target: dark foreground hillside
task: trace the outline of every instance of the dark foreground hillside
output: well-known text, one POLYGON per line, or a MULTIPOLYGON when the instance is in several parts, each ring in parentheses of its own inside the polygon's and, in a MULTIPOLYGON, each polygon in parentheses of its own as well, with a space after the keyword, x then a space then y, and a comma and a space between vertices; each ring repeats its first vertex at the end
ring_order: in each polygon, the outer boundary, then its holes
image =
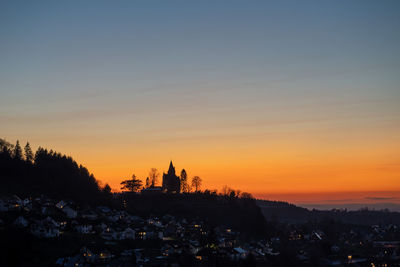
MULTIPOLYGON (((183 201, 178 197, 174 200, 166 195, 158 196, 165 204, 158 216, 149 215, 151 205, 145 203, 142 195, 136 196, 134 205, 128 204, 134 197, 123 195, 124 203, 129 207, 118 209, 111 209, 107 206, 83 207, 69 201, 60 201, 44 197, 21 199, 16 196, 10 197, 0 197, 0 266, 85 266, 114 266, 118 267, 139 266, 255 266, 256 261, 263 266, 266 261, 265 253, 276 255, 266 239, 258 239, 250 244, 248 239, 239 232, 225 225, 211 224, 217 222, 216 215, 208 211, 208 205, 199 213, 193 214, 188 211, 190 216, 184 216, 186 211, 180 216, 170 215, 178 212, 171 210, 171 214, 164 214, 163 209, 174 201, 183 201), (144 215, 139 215, 139 204, 144 215), (127 212, 126 209, 138 211, 134 213, 127 212), (259 254, 257 261, 253 254, 259 254)), ((198 203, 198 200, 187 198, 188 203, 198 203)), ((204 201, 205 194, 200 194, 195 197, 204 201)), ((231 217, 230 211, 220 215, 231 217)))
POLYGON ((246 198, 241 198, 233 196, 222 196, 208 191, 189 194, 167 194, 161 193, 148 195, 135 193, 112 194, 108 186, 101 187, 96 179, 84 166, 80 165, 70 157, 61 154, 47 149, 39 148, 30 160, 22 155, 15 146, 0 138, 0 196, 11 196, 16 195, 22 198, 31 198, 44 196, 60 200, 70 200, 79 205, 92 206, 106 205, 113 209, 122 209, 141 216, 153 215, 160 216, 167 214, 184 217, 201 219, 213 226, 218 225, 225 225, 241 232, 244 236, 263 237, 267 232, 266 221, 254 199, 246 198))
POLYGON ((111 194, 100 187, 98 182, 95 178, 84 166, 80 165, 70 157, 47 149, 39 148, 33 155, 23 157, 20 148, 11 144, 4 140, 0 139, 0 194, 5 195, 11 195, 15 194, 23 198, 44 195, 55 198, 59 198, 70 199, 82 204, 91 204, 102 203, 110 198, 111 194))
POLYGON ((119 196, 126 204, 127 211, 142 216, 150 214, 157 216, 161 216, 168 214, 189 218, 199 218, 205 221, 211 227, 222 225, 238 230, 246 236, 262 238, 272 233, 273 229, 269 227, 260 209, 257 205, 255 200, 250 198, 242 198, 218 195, 207 191, 203 192, 186 194, 156 194, 152 195, 124 193, 119 196))

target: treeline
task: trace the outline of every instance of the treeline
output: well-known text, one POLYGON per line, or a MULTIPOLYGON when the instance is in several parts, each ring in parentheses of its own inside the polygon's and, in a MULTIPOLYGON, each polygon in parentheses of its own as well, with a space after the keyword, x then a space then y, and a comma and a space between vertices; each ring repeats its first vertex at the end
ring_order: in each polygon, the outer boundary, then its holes
MULTIPOLYGON (((145 183, 140 179, 134 174, 132 174, 131 179, 128 179, 121 182, 121 190, 125 191, 134 192, 138 192, 144 189, 148 189, 155 188, 158 186, 160 174, 157 168, 151 168, 148 176, 145 180, 145 183)), ((190 183, 185 169, 182 169, 180 176, 178 176, 180 184, 180 188, 179 193, 186 193, 199 192, 202 184, 202 179, 198 176, 193 176, 190 183)))
POLYGON ((22 197, 28 197, 42 194, 49 197, 70 199, 83 204, 88 204, 103 203, 108 201, 112 198, 111 189, 108 185, 102 187, 92 174, 84 167, 80 165, 70 157, 45 148, 39 147, 37 151, 33 152, 28 142, 22 150, 19 140, 14 145, 0 138, 0 194, 16 194, 22 197))
POLYGON ((261 209, 264 215, 268 221, 276 222, 297 223, 319 222, 323 220, 333 220, 341 223, 363 225, 388 224, 400 224, 400 212, 390 212, 387 210, 370 210, 366 208, 354 211, 349 211, 345 209, 321 210, 317 210, 315 209, 311 210, 284 202, 277 201, 257 200, 257 204, 261 209))
MULTIPOLYGON (((160 174, 156 168, 151 168, 149 172, 149 176, 145 180, 145 185, 134 173, 130 179, 120 182, 122 191, 131 192, 138 192, 144 189, 149 189, 157 187, 158 182, 160 174)), ((193 176, 190 184, 186 170, 183 169, 178 177, 180 181, 180 193, 200 193, 202 184, 202 178, 198 176, 193 176)), ((207 194, 225 196, 232 198, 237 198, 252 199, 253 197, 250 193, 244 192, 238 189, 236 190, 229 187, 226 184, 218 194, 218 190, 213 190, 205 189, 203 192, 207 194)))

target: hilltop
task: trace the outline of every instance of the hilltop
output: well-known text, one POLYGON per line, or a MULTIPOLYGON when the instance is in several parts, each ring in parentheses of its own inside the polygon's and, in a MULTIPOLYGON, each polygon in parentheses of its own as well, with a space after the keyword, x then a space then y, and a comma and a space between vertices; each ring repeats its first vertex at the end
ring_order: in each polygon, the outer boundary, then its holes
POLYGON ((0 138, 0 194, 5 195, 11 195, 15 194, 23 198, 44 195, 55 198, 71 199, 81 204, 92 204, 108 202, 111 198, 111 193, 108 186, 101 187, 99 181, 83 166, 77 163, 73 158, 54 151, 39 147, 35 154, 29 147, 29 142, 25 148, 25 156, 23 156, 21 147, 17 141, 16 146, 0 138))
POLYGON ((145 194, 130 192, 112 194, 109 185, 102 186, 88 170, 70 157, 54 151, 39 147, 35 154, 22 156, 22 149, 18 148, 19 144, 13 145, 4 140, 0 139, 0 195, 7 196, 16 195, 23 198, 33 198, 43 195, 58 200, 70 200, 80 205, 87 205, 92 206, 107 205, 113 209, 122 209, 143 216, 153 215, 160 216, 168 214, 204 220, 212 226, 217 225, 223 225, 234 228, 245 236, 256 236, 261 237, 267 235, 266 221, 254 199, 247 197, 240 197, 234 194, 230 195, 219 195, 214 192, 206 190, 202 192, 178 194, 167 193, 145 194))

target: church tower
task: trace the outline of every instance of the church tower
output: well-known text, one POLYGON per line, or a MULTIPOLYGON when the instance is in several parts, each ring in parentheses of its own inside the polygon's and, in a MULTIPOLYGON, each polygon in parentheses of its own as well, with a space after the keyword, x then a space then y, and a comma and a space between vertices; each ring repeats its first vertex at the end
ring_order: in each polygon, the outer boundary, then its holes
POLYGON ((175 172, 175 168, 173 165, 172 161, 171 160, 169 167, 169 168, 167 173, 163 173, 162 189, 164 192, 171 193, 180 193, 180 180, 178 176, 177 176, 175 172))

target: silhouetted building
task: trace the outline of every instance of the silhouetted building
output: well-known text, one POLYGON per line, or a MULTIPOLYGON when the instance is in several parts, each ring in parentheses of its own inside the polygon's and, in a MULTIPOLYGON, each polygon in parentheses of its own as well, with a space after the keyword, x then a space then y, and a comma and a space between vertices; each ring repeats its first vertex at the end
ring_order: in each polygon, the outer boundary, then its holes
POLYGON ((168 172, 163 174, 162 190, 165 192, 172 193, 179 193, 180 191, 180 180, 178 176, 176 176, 175 169, 171 160, 168 172))
POLYGON ((162 193, 162 187, 160 186, 153 186, 155 187, 151 187, 142 189, 142 191, 140 191, 144 194, 157 194, 162 193))

